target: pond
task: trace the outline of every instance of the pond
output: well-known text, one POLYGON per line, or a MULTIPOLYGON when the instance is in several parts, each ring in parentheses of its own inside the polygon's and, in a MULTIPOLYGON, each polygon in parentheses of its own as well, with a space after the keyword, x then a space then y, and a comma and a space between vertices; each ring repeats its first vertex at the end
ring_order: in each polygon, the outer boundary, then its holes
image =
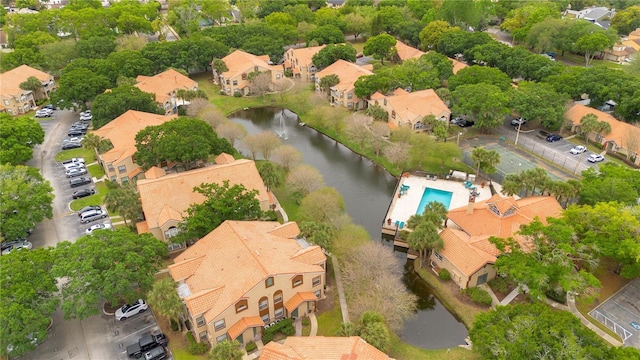
MULTIPOLYGON (((303 156, 302 162, 315 167, 323 175, 326 185, 337 189, 343 196, 347 212, 354 222, 364 227, 373 240, 381 240, 381 225, 387 211, 396 182, 394 177, 368 159, 356 154, 338 142, 308 127, 299 125, 298 116, 287 109, 267 107, 239 111, 228 116, 229 119, 244 126, 250 135, 267 130, 275 132, 284 143, 294 146, 303 156)), ((407 262, 405 253, 397 253, 398 257, 405 263, 403 280, 409 289, 419 297, 418 310, 413 317, 405 321, 403 330, 400 335, 403 340, 417 347, 432 349, 454 347, 463 343, 467 333, 465 326, 444 308, 434 295, 429 287, 413 271, 411 262, 407 262)), ((235 146, 244 154, 250 154, 241 142, 235 146)))

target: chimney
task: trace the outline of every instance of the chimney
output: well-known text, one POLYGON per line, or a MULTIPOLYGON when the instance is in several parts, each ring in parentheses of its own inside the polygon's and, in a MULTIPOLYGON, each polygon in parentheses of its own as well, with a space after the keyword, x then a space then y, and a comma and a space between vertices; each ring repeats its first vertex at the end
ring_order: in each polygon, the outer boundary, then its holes
POLYGON ((466 214, 473 214, 475 202, 475 196, 472 194, 469 195, 469 200, 467 209, 466 214))

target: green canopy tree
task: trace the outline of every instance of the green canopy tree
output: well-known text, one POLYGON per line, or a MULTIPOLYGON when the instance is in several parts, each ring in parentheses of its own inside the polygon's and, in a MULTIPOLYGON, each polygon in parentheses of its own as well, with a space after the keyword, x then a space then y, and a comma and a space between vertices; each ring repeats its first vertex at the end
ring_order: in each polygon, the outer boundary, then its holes
POLYGON ((36 345, 32 344, 32 339, 44 340, 47 336, 47 329, 51 322, 51 316, 57 308, 59 303, 57 292, 56 279, 51 272, 54 261, 53 253, 48 249, 36 249, 29 251, 14 251, 9 255, 0 257, 0 276, 2 284, 0 288, 0 299, 6 306, 0 307, 0 335, 3 345, 0 349, 0 354, 8 354, 12 356, 20 356, 34 349, 36 345))
POLYGON ((604 32, 600 31, 601 32, 595 32, 584 36, 578 39, 575 45, 577 50, 584 53, 585 61, 585 66, 589 66, 597 53, 605 50, 612 47, 615 43, 615 39, 607 36, 604 32))
MULTIPOLYGON (((34 76, 30 76, 27 80, 19 84, 19 87, 23 90, 32 91, 36 100, 38 100, 37 91, 43 87, 42 83, 39 79, 34 76)), ((44 93, 46 94, 44 95, 48 97, 48 93, 44 93)))
POLYGON ((150 113, 159 114, 163 114, 166 112, 157 103, 154 94, 144 92, 132 85, 122 85, 112 89, 108 92, 96 96, 95 100, 92 105, 92 122, 95 129, 100 128, 129 110, 133 110, 150 113))
POLYGON ((510 107, 516 112, 529 121, 540 123, 541 125, 554 131, 560 129, 565 120, 564 116, 565 112, 565 105, 569 99, 566 94, 559 94, 550 84, 531 82, 520 82, 517 89, 511 89, 509 93, 510 101, 510 107))
POLYGON ((420 48, 426 51, 431 49, 435 49, 439 39, 444 33, 458 29, 459 31, 459 27, 451 26, 449 22, 441 20, 436 20, 428 23, 422 30, 419 35, 420 41, 420 48))
POLYGON ((330 74, 321 78, 320 81, 319 85, 322 91, 322 92, 327 94, 329 97, 331 93, 330 88, 336 85, 340 82, 338 75, 334 74, 330 74))
POLYGON ((594 205, 600 202, 608 202, 615 201, 622 204, 631 205, 636 204, 636 200, 640 195, 640 172, 612 163, 607 162, 599 165, 599 169, 590 168, 582 172, 583 179, 578 203, 594 205))
POLYGON ((376 59, 380 60, 383 65, 384 63, 384 59, 389 57, 393 54, 391 50, 395 48, 396 43, 396 39, 392 36, 388 34, 382 34, 370 37, 366 42, 363 49, 363 53, 368 56, 371 55, 376 59))
POLYGON ((53 103, 60 103, 60 107, 67 109, 72 109, 78 107, 86 110, 87 103, 95 98, 99 94, 103 93, 109 86, 109 81, 105 76, 97 74, 91 70, 86 68, 77 68, 63 73, 58 82, 58 89, 52 93, 51 98, 53 103))
POLYGON ((5 113, 0 113, 0 164, 4 164, 15 165, 24 164, 33 157, 33 146, 41 144, 44 140, 45 132, 38 122, 31 117, 25 116, 15 118, 5 113))
POLYGON ((0 241, 9 241, 25 237, 29 229, 46 218, 49 219, 53 217, 52 204, 54 196, 53 189, 48 181, 44 180, 37 168, 19 165, 14 166, 6 164, 0 166, 0 176, 2 188, 0 192, 0 241))
POLYGON ((236 340, 231 341, 225 340, 220 342, 213 347, 209 355, 209 360, 241 360, 244 354, 244 353, 240 348, 240 343, 236 340))
POLYGON ((485 174, 492 174, 497 170, 496 165, 500 163, 500 156, 498 152, 494 150, 488 150, 481 147, 477 147, 472 150, 471 154, 471 158, 476 165, 476 178, 478 178, 481 169, 485 174))
POLYGON ((626 9, 620 9, 615 12, 615 14, 611 20, 611 27, 617 30, 618 34, 623 35, 627 35, 631 32, 640 27, 640 4, 635 4, 637 5, 627 7, 626 9))
POLYGON ((331 250, 331 244, 336 232, 336 228, 329 224, 324 222, 310 221, 302 221, 300 225, 301 236, 304 236, 307 240, 313 244, 320 246, 327 250, 331 250))
POLYGON ((151 289, 147 294, 147 302, 152 306, 155 311, 177 323, 180 332, 181 327, 181 319, 180 319, 184 312, 184 305, 177 292, 175 283, 172 278, 164 278, 153 283, 151 289))
POLYGON ((330 43, 314 55, 312 59, 313 63, 317 68, 321 69, 326 67, 332 64, 340 59, 354 63, 356 62, 356 51, 354 47, 350 44, 341 44, 335 45, 330 43))
POLYGON ((427 204, 422 214, 412 216, 408 219, 407 226, 412 229, 407 238, 408 245, 419 252, 421 259, 428 258, 432 250, 440 250, 444 247, 444 243, 442 239, 438 234, 443 227, 443 223, 446 218, 447 210, 442 203, 433 201, 427 204))
POLYGON ((104 201, 107 208, 110 212, 117 212, 122 216, 126 226, 133 226, 142 213, 142 208, 139 196, 136 190, 133 186, 120 186, 120 187, 113 189, 106 194, 104 201))
POLYGON ((465 114, 470 116, 476 120, 476 126, 483 131, 500 126, 504 120, 504 116, 509 113, 508 106, 508 97, 501 89, 494 85, 483 83, 464 85, 458 87, 452 92, 453 104, 453 112, 459 114, 465 114))
POLYGON ((306 195, 301 201, 298 218, 303 221, 315 221, 319 223, 325 223, 330 225, 336 227, 338 219, 345 213, 345 206, 344 201, 341 195, 335 188, 323 187, 306 195))
POLYGON ((137 235, 126 229, 113 231, 98 231, 78 239, 73 243, 66 241, 58 243, 54 251, 57 260, 51 272, 57 277, 64 277, 68 280, 61 286, 62 308, 66 319, 74 318, 83 319, 99 313, 100 301, 104 298, 112 307, 124 300, 130 303, 150 290, 154 282, 155 273, 159 270, 161 261, 166 255, 168 251, 166 244, 148 233, 137 235))
POLYGON ((266 161, 257 164, 258 170, 268 192, 275 187, 279 187, 283 181, 283 176, 282 171, 277 168, 272 162, 266 161))
POLYGON ((465 85, 482 83, 495 85, 503 91, 511 90, 511 79, 503 72, 496 68, 483 66, 474 65, 474 66, 467 67, 460 70, 454 75, 449 78, 448 89, 453 92, 458 86, 465 85))

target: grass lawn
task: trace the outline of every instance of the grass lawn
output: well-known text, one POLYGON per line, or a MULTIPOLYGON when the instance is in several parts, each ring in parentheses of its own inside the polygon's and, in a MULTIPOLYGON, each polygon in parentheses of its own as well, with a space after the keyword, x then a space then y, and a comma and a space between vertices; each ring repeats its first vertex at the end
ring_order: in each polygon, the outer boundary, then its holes
POLYGON ((95 156, 93 151, 88 149, 82 148, 76 149, 64 150, 56 154, 55 159, 58 162, 70 159, 76 157, 81 157, 85 159, 86 164, 89 164, 95 161, 95 156))
POLYGON ((104 203, 104 199, 109 190, 105 182, 99 182, 95 185, 97 193, 93 195, 72 201, 70 205, 70 208, 75 211, 79 210, 85 206, 94 205, 100 205, 104 203))
POLYGON ((105 173, 99 164, 88 165, 87 168, 88 170, 90 175, 98 179, 102 178, 105 174, 105 173))
MULTIPOLYGON (((573 54, 567 52, 563 55, 556 54, 556 60, 571 63, 575 66, 580 66, 585 67, 585 60, 583 55, 573 54)), ((591 63, 591 67, 607 67, 615 69, 623 69, 624 65, 623 65, 606 60, 593 59, 591 63)))
POLYGON ((457 348, 433 350, 426 350, 415 347, 401 341, 398 337, 392 334, 391 349, 389 355, 398 360, 416 360, 420 359, 429 360, 479 360, 480 356, 469 350, 462 348, 457 348))
POLYGON ((318 325, 318 329, 317 336, 336 336, 337 331, 339 330, 342 323, 342 315, 338 297, 337 291, 335 297, 335 302, 336 306, 331 310, 324 312, 317 316, 318 325))

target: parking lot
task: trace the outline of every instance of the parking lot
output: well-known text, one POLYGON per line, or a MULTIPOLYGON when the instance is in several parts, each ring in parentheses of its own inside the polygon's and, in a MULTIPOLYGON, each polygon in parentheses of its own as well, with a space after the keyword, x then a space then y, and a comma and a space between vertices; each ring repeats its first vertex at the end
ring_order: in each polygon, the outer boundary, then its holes
POLYGON ((627 286, 604 302, 588 314, 618 334, 623 340, 625 345, 640 349, 640 305, 637 300, 640 299, 640 279, 636 279, 628 284, 627 286))

